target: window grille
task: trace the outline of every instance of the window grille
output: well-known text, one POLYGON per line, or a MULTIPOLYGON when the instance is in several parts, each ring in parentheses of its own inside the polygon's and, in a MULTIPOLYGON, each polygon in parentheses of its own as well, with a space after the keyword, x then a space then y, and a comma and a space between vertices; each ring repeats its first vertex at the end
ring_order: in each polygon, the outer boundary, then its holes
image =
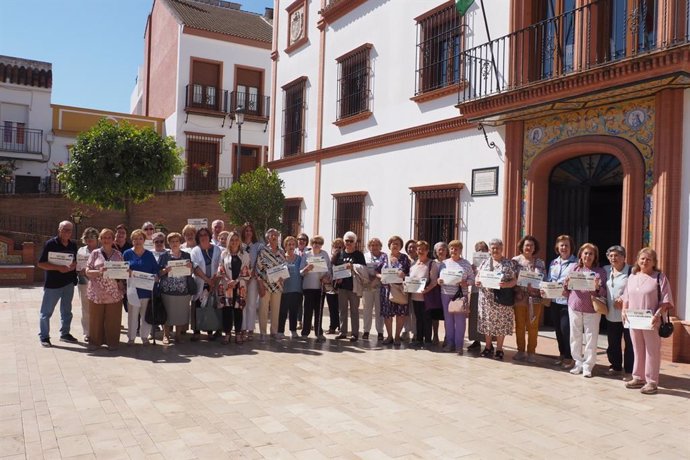
POLYGON ((371 75, 370 54, 371 44, 366 44, 337 59, 338 65, 338 74, 337 117, 338 120, 358 114, 369 110, 369 102, 371 95, 369 79, 371 75))
POLYGON ((286 157, 302 153, 304 152, 304 140, 305 132, 304 123, 305 101, 306 77, 302 77, 296 81, 284 86, 284 103, 283 116, 284 120, 283 139, 283 156, 286 157))
POLYGON ((445 7, 424 17, 418 21, 417 36, 416 95, 449 86, 460 82, 461 74, 462 19, 455 7, 455 2, 451 2, 445 7))
POLYGON ((333 238, 341 237, 348 231, 354 232, 358 238, 358 247, 365 238, 364 232, 365 226, 365 214, 364 209, 367 192, 353 192, 355 193, 339 194, 333 195, 334 199, 334 206, 333 215, 334 222, 333 226, 334 232, 333 238))
POLYGON ((292 199, 285 199, 282 220, 282 237, 291 236, 296 236, 300 233, 302 225, 301 224, 301 210, 302 198, 294 198, 292 199))
POLYGON ((450 186, 441 186, 431 189, 427 188, 413 189, 413 216, 412 220, 414 237, 418 240, 426 240, 432 247, 436 242, 443 241, 448 242, 459 237, 460 193, 462 186, 454 184, 450 186))

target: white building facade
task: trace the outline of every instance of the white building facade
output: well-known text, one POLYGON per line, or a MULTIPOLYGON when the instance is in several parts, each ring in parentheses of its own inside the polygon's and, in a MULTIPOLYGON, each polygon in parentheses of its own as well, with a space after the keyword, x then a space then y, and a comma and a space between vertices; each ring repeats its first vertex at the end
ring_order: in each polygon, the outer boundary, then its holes
POLYGON ((175 190, 213 190, 228 188, 236 174, 238 145, 241 145, 240 174, 249 171, 264 163, 268 148, 269 99, 271 76, 270 60, 272 29, 270 9, 264 16, 240 10, 239 4, 224 1, 178 0, 155 0, 148 19, 145 34, 144 65, 140 68, 130 104, 132 113, 165 118, 166 135, 173 136, 183 149, 187 167, 184 175, 176 178, 175 190), (242 123, 237 115, 238 109, 243 115, 242 123))

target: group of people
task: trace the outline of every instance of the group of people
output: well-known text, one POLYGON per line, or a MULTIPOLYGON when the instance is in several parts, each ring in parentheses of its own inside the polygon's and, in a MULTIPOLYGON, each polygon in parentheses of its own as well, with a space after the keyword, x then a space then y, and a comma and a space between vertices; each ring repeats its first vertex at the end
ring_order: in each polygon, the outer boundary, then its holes
POLYGON ((261 242, 250 222, 236 230, 226 231, 223 221, 215 220, 210 228, 187 225, 178 233, 162 234, 149 221, 129 235, 122 224, 114 230, 86 228, 80 249, 72 239, 73 224, 67 220, 59 224, 58 235, 46 242, 38 264, 46 273, 43 302, 40 311, 40 343, 51 347, 49 329, 51 316, 59 300, 61 315, 60 341, 78 342, 70 332, 72 292, 77 284, 81 301, 84 338, 90 348, 118 349, 123 308, 127 313, 127 342, 133 345, 138 335, 145 346, 156 332, 145 318, 154 297, 160 298, 166 313, 162 343, 180 342, 191 327, 191 341, 199 341, 204 331, 209 339, 240 344, 254 339, 257 319, 259 340, 284 338, 286 323, 291 338, 315 336, 317 341, 325 341, 325 334, 336 334, 336 340, 369 340, 373 322, 380 344, 398 347, 407 338, 414 347, 442 346, 444 351, 464 354, 466 331, 472 343, 466 348, 488 358, 504 360, 504 338, 516 331, 517 352, 512 359, 535 363, 538 332, 544 307, 548 307, 561 356, 553 364, 590 378, 594 369, 602 307, 607 319, 609 372, 633 374, 626 386, 650 395, 658 390, 661 342, 657 326, 673 307, 669 280, 657 268, 656 254, 652 248, 640 249, 633 266, 626 263, 626 250, 617 244, 605 251, 609 264, 600 268, 598 247, 586 242, 576 252, 573 238, 562 234, 555 241, 556 256, 548 266, 537 256, 541 245, 531 234, 520 239, 515 258, 506 257, 501 239, 477 243, 471 261, 465 258, 460 240, 432 244, 393 236, 387 240, 387 254, 380 239, 371 237, 364 252, 358 249, 357 235, 351 231, 332 241, 330 251, 324 250, 324 237, 301 234, 282 239, 279 230, 269 228, 261 242), (649 327, 640 327, 638 320, 625 327, 631 311, 648 313, 649 327), (217 326, 210 330, 204 320, 210 313, 217 316, 217 326), (328 306, 330 322, 327 329, 322 326, 324 305, 328 306), (154 290, 134 281, 155 280, 154 290), (445 337, 441 345, 439 321, 444 320, 445 337), (360 337, 360 300, 363 304, 363 329, 360 337))

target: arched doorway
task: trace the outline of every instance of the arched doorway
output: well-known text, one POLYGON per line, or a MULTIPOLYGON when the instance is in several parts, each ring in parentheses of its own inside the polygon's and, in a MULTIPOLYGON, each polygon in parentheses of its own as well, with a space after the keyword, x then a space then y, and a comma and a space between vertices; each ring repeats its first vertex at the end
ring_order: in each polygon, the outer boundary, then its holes
POLYGON ((599 247, 601 263, 605 263, 603 257, 607 248, 621 242, 621 224, 623 181, 623 169, 620 161, 612 154, 591 154, 576 157, 563 161, 555 166, 551 172, 549 180, 549 192, 547 241, 554 241, 559 234, 570 234, 578 246, 586 242, 591 242, 599 247))

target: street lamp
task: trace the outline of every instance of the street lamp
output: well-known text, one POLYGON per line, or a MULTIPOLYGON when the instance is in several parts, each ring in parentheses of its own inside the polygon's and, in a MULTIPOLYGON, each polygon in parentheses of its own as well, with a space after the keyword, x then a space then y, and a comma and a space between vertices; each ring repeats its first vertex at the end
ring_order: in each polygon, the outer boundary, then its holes
POLYGON ((84 216, 83 215, 79 210, 75 210, 71 215, 72 222, 74 223, 74 233, 77 240, 79 240, 78 231, 78 226, 84 216))
POLYGON ((235 114, 235 121, 238 127, 238 143, 236 155, 237 156, 236 163, 236 180, 239 180, 240 174, 240 167, 242 147, 241 136, 242 126, 244 122, 244 107, 241 105, 236 108, 235 114))

